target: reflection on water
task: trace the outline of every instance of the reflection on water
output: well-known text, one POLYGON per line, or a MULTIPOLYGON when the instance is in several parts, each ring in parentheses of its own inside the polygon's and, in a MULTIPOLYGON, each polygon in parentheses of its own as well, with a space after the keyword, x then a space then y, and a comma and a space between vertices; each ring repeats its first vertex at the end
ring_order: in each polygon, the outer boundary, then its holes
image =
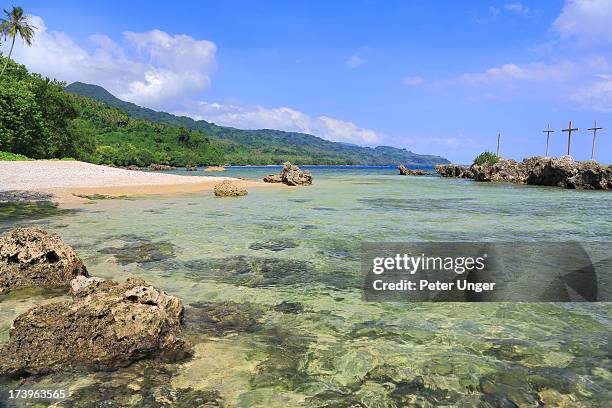
MULTIPOLYGON (((56 214, 44 222, 77 248, 93 275, 121 279, 132 273, 182 298, 187 308, 185 333, 195 345, 193 359, 174 364, 144 361, 112 373, 64 373, 25 379, 22 387, 70 388, 74 398, 64 406, 89 406, 92 401, 111 400, 117 405, 174 406, 350 407, 451 406, 603 406, 612 399, 610 368, 610 304, 474 304, 438 303, 396 304, 364 303, 360 292, 359 253, 361 241, 469 241, 546 240, 609 241, 612 236, 612 196, 608 193, 471 182, 430 177, 399 177, 393 169, 313 169, 313 187, 253 190, 245 198, 217 200, 210 192, 180 197, 130 201, 100 201, 74 214, 56 214)), ((0 340, 4 340, 12 318, 23 309, 23 297, 1 299, 0 340)), ((278 169, 241 169, 230 169, 223 175, 256 178, 278 169)), ((11 221, 20 222, 27 218, 14 217, 11 221)), ((8 228, 8 216, 0 226, 8 228)), ((42 300, 40 295, 26 302, 42 300)))

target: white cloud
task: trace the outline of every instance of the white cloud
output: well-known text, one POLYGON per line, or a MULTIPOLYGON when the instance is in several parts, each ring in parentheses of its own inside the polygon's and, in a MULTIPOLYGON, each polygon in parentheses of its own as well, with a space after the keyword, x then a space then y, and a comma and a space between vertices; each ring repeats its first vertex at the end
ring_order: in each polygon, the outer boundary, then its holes
POLYGON ((210 76, 216 68, 216 47, 214 43, 206 40, 197 40, 185 35, 170 35, 158 29, 142 33, 125 32, 124 37, 125 46, 121 46, 105 35, 94 35, 89 38, 94 50, 89 51, 77 44, 65 33, 48 29, 41 17, 33 16, 30 22, 38 28, 31 47, 17 46, 13 54, 15 60, 26 65, 30 70, 68 82, 78 81, 95 83, 103 86, 122 99, 152 107, 163 107, 170 106, 177 100, 198 95, 210 85, 210 76))
MULTIPOLYGON (((91 47, 87 48, 76 43, 66 33, 48 29, 42 18, 33 16, 30 22, 38 28, 32 47, 16 46, 13 56, 16 61, 24 64, 32 71, 68 82, 79 81, 101 85, 120 98, 143 106, 177 112, 186 111, 194 116, 225 125, 246 128, 270 128, 309 133, 331 140, 363 144, 374 144, 380 140, 380 135, 369 129, 362 128, 351 122, 325 116, 313 117, 288 107, 276 108, 252 107, 199 102, 202 92, 210 86, 212 73, 216 70, 216 46, 212 41, 198 40, 186 35, 172 35, 159 30, 153 30, 140 33, 132 32, 123 32, 123 40, 120 45, 106 35, 98 34, 88 37, 91 47)), ((347 61, 348 66, 356 67, 367 62, 356 54, 347 61)))
POLYGON ((366 63, 368 61, 356 54, 354 54, 349 57, 345 62, 348 67, 352 68, 356 68, 366 63))
POLYGON ((402 81, 405 85, 410 86, 417 86, 422 84, 425 82, 424 78, 423 78, 419 76, 405 76, 402 81))
POLYGON ((498 8, 494 6, 489 6, 488 11, 494 16, 495 16, 499 15, 501 10, 498 8))
POLYGON ((530 13, 530 9, 529 8, 524 6, 521 2, 516 2, 512 3, 504 4, 504 8, 508 11, 518 14, 525 15, 530 13))
POLYGON ((568 78, 574 70, 574 64, 570 62, 565 61, 560 63, 547 65, 548 64, 538 63, 528 64, 521 66, 514 64, 505 64, 498 67, 492 67, 481 73, 467 73, 461 76, 459 81, 466 84, 472 85, 487 84, 496 82, 519 81, 541 81, 562 80, 568 78))
POLYGON ((250 129, 259 129, 266 128, 307 133, 316 135, 329 140, 362 144, 375 144, 381 139, 381 135, 372 130, 359 127, 354 123, 333 118, 326 116, 312 117, 304 113, 288 107, 272 108, 267 108, 260 106, 251 106, 200 102, 187 112, 178 112, 198 119, 202 119, 222 125, 250 129))
POLYGON ((553 25, 554 29, 558 31, 562 38, 575 38, 586 43, 608 43, 612 42, 612 1, 608 0, 566 0, 561 14, 555 21, 553 25))
POLYGON ((597 80, 589 85, 578 89, 571 95, 571 99, 588 108, 596 111, 605 112, 612 112, 612 75, 598 75, 597 80))

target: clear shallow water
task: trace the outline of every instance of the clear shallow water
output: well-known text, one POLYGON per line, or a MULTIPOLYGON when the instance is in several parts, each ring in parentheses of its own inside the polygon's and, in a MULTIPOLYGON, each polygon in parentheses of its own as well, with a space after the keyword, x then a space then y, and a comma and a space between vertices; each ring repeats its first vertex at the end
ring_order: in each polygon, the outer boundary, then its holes
MULTIPOLYGON (((311 168, 316 185, 302 188, 252 190, 246 198, 218 199, 208 193, 130 201, 99 201, 79 211, 37 220, 75 246, 93 275, 121 279, 135 274, 182 298, 186 306, 186 332, 195 345, 195 358, 183 363, 161 365, 143 361, 115 373, 63 374, 29 379, 24 386, 65 385, 82 404, 111 396, 118 404, 155 406, 150 396, 170 395, 189 406, 192 397, 230 406, 392 407, 399 406, 536 406, 542 399, 550 406, 603 406, 612 399, 610 367, 610 304, 486 304, 422 303, 406 305, 364 303, 359 288, 359 248, 362 241, 480 241, 501 240, 609 242, 612 235, 612 194, 503 184, 484 184, 433 177, 399 177, 392 168, 311 168)), ((0 339, 5 339, 10 321, 17 313, 45 296, 26 297, 16 292, 0 302, 0 339)), ((233 168, 217 175, 252 178, 278 172, 278 168, 233 168)), ((5 212, 0 227, 7 229, 28 219, 28 211, 5 212)))

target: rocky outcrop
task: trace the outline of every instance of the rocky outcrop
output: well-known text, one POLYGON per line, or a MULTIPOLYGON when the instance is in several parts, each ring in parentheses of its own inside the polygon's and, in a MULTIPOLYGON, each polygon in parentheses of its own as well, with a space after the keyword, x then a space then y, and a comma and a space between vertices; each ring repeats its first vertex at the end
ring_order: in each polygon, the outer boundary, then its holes
POLYGON ((290 186, 307 185, 312 185, 312 177, 309 171, 302 171, 298 166, 294 165, 289 162, 283 163, 283 169, 279 175, 269 175, 264 177, 263 181, 270 183, 283 183, 290 186))
POLYGON ((410 169, 403 165, 398 166, 399 174, 402 175, 428 175, 427 171, 420 169, 410 169))
POLYGON ((573 189, 588 189, 605 190, 612 189, 612 169, 608 166, 603 166, 594 161, 580 162, 576 162, 567 157, 553 158, 533 157, 523 161, 528 173, 527 184, 556 186, 573 189))
POLYGON ((441 165, 435 165, 435 171, 443 177, 462 178, 468 178, 470 179, 474 177, 474 175, 470 167, 468 166, 453 164, 445 164, 441 165))
POLYGON ((220 166, 209 166, 204 169, 205 172, 218 172, 225 171, 225 168, 220 166))
POLYGON ((33 374, 80 368, 97 369, 111 369, 128 365, 134 361, 158 353, 174 356, 184 356, 188 351, 188 347, 182 337, 180 327, 183 314, 183 305, 179 299, 155 288, 139 278, 128 278, 126 282, 120 283, 95 278, 77 277, 72 284, 73 291, 71 300, 58 302, 35 307, 17 317, 10 331, 9 341, 0 348, 0 375, 33 374))
POLYGON ((153 163, 148 166, 148 169, 151 171, 161 171, 176 170, 176 167, 167 165, 153 163))
POLYGON ((19 228, 6 235, 0 237, 0 294, 11 289, 21 287, 68 288, 71 280, 80 275, 87 276, 87 270, 83 263, 74 250, 57 235, 49 233, 39 228, 19 228))
POLYGON ((485 164, 481 165, 472 165, 471 170, 474 180, 488 182, 503 182, 524 183, 527 177, 527 175, 524 164, 512 160, 500 159, 498 162, 492 165, 485 164))
POLYGON ((608 166, 603 166, 593 161, 577 162, 568 157, 553 158, 533 157, 519 162, 503 159, 494 164, 473 165, 469 167, 456 165, 442 165, 436 166, 436 172, 445 177, 472 178, 477 181, 494 182, 509 182, 534 185, 554 186, 572 189, 584 189, 607 190, 612 189, 612 169, 608 166))
POLYGON ((231 197, 244 196, 248 194, 247 190, 238 186, 229 180, 225 180, 219 183, 214 186, 214 192, 215 196, 220 197, 231 197))
POLYGON ((194 165, 187 165, 186 167, 185 165, 186 171, 197 171, 198 169, 198 167, 194 165))

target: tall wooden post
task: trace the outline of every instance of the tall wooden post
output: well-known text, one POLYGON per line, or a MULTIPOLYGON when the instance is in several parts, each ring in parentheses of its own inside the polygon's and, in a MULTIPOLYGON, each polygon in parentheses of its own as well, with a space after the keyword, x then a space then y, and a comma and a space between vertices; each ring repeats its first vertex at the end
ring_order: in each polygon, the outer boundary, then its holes
POLYGON ((576 128, 572 128, 572 122, 570 119, 569 123, 569 127, 566 129, 562 129, 562 132, 568 132, 568 143, 567 156, 571 158, 571 137, 572 131, 577 131, 580 129, 576 128))
POLYGON ((597 126, 597 121, 595 120, 593 128, 587 129, 593 131, 592 150, 591 160, 594 161, 594 152, 595 142, 597 130, 602 130, 603 128, 597 126))
POLYGON ((500 140, 500 133, 498 133, 497 138, 497 143, 496 156, 500 157, 499 156, 500 140))
POLYGON ((545 157, 548 157, 549 142, 550 134, 554 132, 555 131, 550 129, 550 125, 548 124, 546 130, 543 130, 544 133, 547 133, 546 148, 545 153, 545 157))

